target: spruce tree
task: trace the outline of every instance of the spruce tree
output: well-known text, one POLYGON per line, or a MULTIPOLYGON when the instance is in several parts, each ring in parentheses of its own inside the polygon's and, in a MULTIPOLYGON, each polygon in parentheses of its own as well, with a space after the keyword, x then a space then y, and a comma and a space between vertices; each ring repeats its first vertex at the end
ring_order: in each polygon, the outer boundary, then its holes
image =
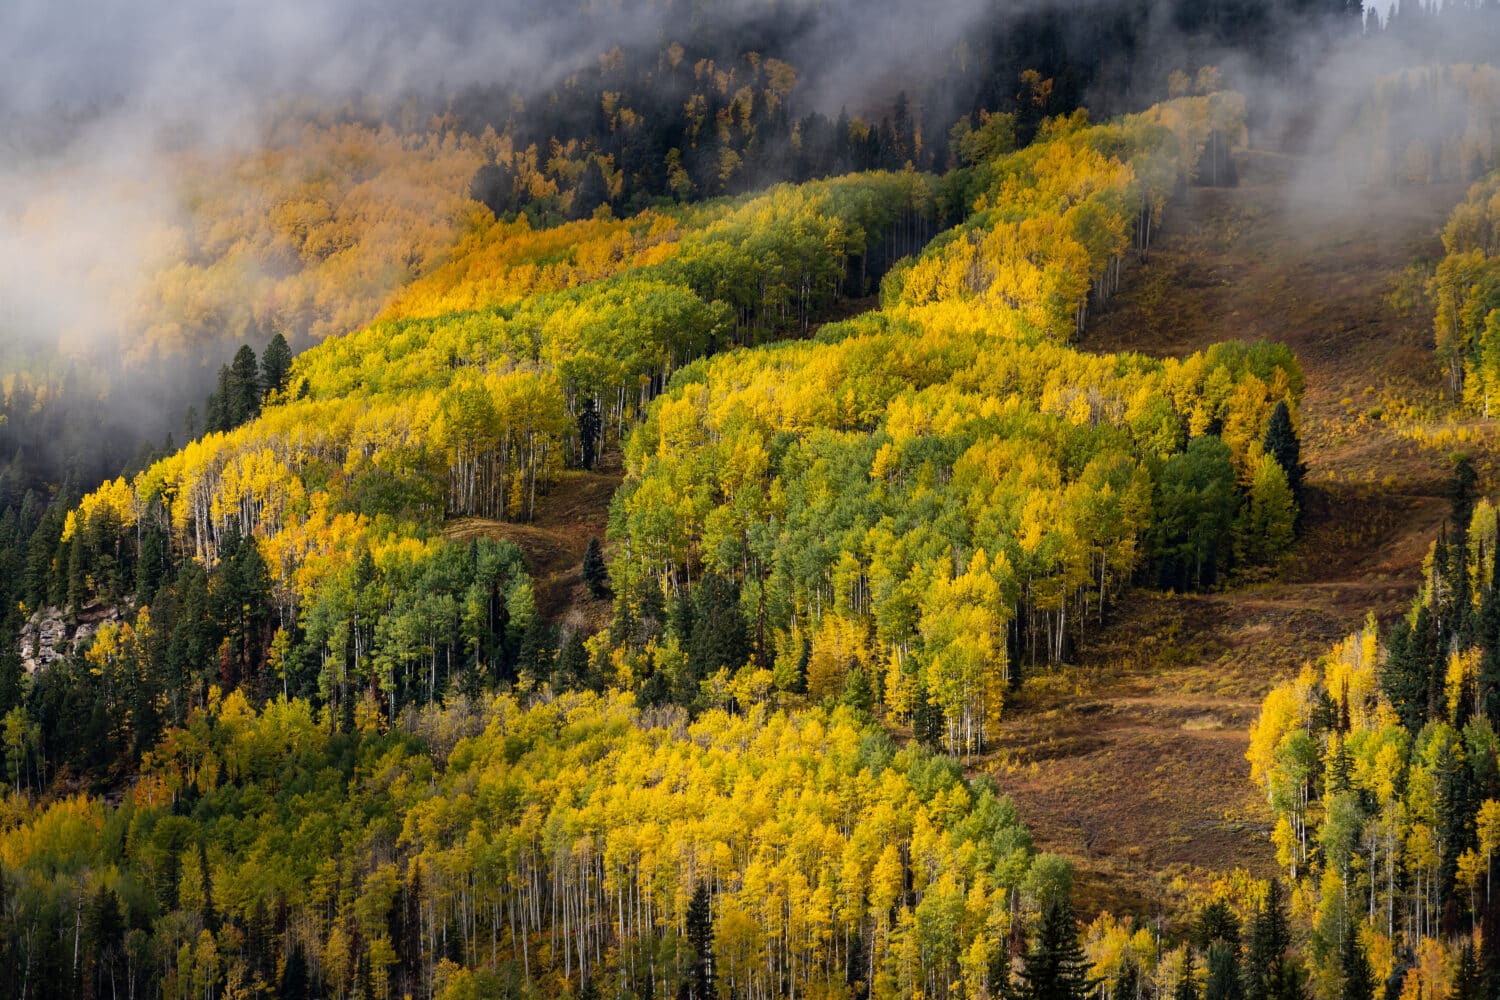
POLYGON ((305 953, 301 944, 297 943, 293 947, 284 965, 277 995, 284 1000, 305 1000, 309 995, 309 976, 305 953))
POLYGON ((1484 593, 1476 625, 1476 638, 1481 650, 1481 661, 1479 671, 1480 704, 1484 715, 1493 727, 1500 723, 1500 589, 1496 585, 1496 578, 1500 573, 1500 559, 1495 559, 1492 564, 1490 584, 1484 593))
POLYGON ((261 395, 262 399, 285 388, 289 377, 293 356, 288 344, 283 335, 279 331, 271 338, 262 355, 260 365, 261 395))
POLYGON ((1253 925, 1247 959, 1246 1000, 1300 1000, 1301 988, 1296 967, 1286 953, 1291 941, 1290 930, 1283 904, 1279 880, 1272 879, 1264 905, 1257 910, 1253 925))
POLYGON ((601 427, 601 420, 593 397, 586 397, 580 406, 577 419, 581 457, 580 464, 585 470, 594 468, 597 458, 597 449, 601 427))
POLYGON ((926 688, 919 678, 914 698, 912 718, 913 735, 923 747, 934 753, 941 752, 944 733, 944 720, 941 708, 932 701, 926 688))
POLYGON ((1207 979, 1202 1000, 1243 1000, 1245 993, 1241 980, 1237 947, 1222 939, 1216 939, 1209 947, 1207 953, 1207 979))
POLYGON ((733 671, 745 665, 751 652, 749 633, 740 605, 738 588, 731 580, 716 574, 709 574, 700 580, 695 589, 693 627, 688 650, 693 671, 698 678, 709 676, 723 667, 733 671))
POLYGON ((590 540, 583 558, 581 569, 581 576, 591 596, 596 599, 603 599, 608 593, 608 574, 598 537, 590 538, 590 540))
POLYGON ((687 980, 684 984, 687 1000, 715 1000, 717 994, 714 976, 713 943, 714 935, 711 900, 706 882, 699 882, 691 899, 686 917, 687 940, 693 951, 693 961, 687 980))
POLYGON ((1194 952, 1189 947, 1186 951, 1184 966, 1173 992, 1173 1000, 1200 1000, 1195 968, 1194 952))
POLYGON ((1426 717, 1428 680, 1426 666, 1422 661, 1422 651, 1419 636, 1430 628, 1430 610, 1425 604, 1419 608, 1415 625, 1409 625, 1403 617, 1393 625, 1386 642, 1386 657, 1379 667, 1379 681, 1381 689, 1397 712, 1403 726, 1412 734, 1419 731, 1426 717))
POLYGON ((585 164, 583 171, 574 190, 568 218, 575 220, 589 219, 599 207, 607 204, 609 197, 608 186, 597 156, 590 156, 585 164))
POLYGON ((1344 940, 1341 952, 1341 970, 1343 982, 1341 1000, 1373 1000, 1375 983, 1373 972, 1364 948, 1358 941, 1357 925, 1351 923, 1344 935, 1344 940))
POLYGON ((575 630, 558 653, 552 680, 553 688, 558 691, 569 690, 582 686, 587 679, 589 664, 589 659, 581 630, 575 630))
POLYGON ((1298 509, 1299 522, 1305 498, 1303 483, 1306 469, 1300 458, 1300 441, 1292 424, 1288 404, 1284 400, 1277 403, 1269 420, 1263 444, 1264 451, 1275 459, 1284 471, 1298 509))
POLYGON ((1461 947, 1458 964, 1450 991, 1447 1000, 1484 1000, 1486 993, 1471 939, 1465 938, 1461 947))
POLYGON ((1046 904, 1035 941, 1025 957, 1016 996, 1025 1000, 1084 1000, 1095 984, 1087 975, 1088 963, 1079 940, 1074 911, 1070 900, 1065 894, 1057 893, 1046 904))
POLYGON ((229 368, 227 387, 228 394, 224 402, 224 411, 228 423, 225 430, 240 426, 259 413, 261 394, 260 368, 253 350, 249 345, 243 345, 236 354, 229 368))
POLYGON ((208 397, 205 406, 203 433, 209 434, 229 431, 233 426, 230 417, 229 401, 232 395, 230 367, 224 364, 218 372, 215 390, 208 397))

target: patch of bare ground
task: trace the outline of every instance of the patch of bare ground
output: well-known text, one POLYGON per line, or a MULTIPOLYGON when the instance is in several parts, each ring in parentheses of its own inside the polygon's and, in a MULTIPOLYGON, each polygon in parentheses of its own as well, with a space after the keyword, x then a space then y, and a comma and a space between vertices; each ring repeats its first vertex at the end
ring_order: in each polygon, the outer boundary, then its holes
MULTIPOLYGON (((1008 708, 995 751, 980 763, 1016 799, 1041 848, 1062 853, 1075 863, 1083 913, 1104 909, 1178 918, 1193 889, 1238 866, 1266 876, 1274 871, 1269 808, 1247 776, 1248 731, 1266 691, 1374 614, 1387 622, 1409 605, 1427 549, 1443 521, 1455 431, 1432 358, 1427 317, 1402 314, 1388 298, 1413 258, 1441 254, 1436 232, 1464 192, 1459 186, 1361 192, 1340 207, 1288 197, 1300 161, 1286 155, 1249 150, 1238 189, 1190 191, 1175 203, 1149 260, 1130 269, 1122 294, 1092 325, 1080 346, 1095 351, 1133 350, 1156 356, 1183 356, 1219 341, 1272 339, 1294 348, 1307 378, 1300 426, 1309 488, 1303 538, 1277 571, 1199 596, 1133 592, 1078 652, 1076 665, 1031 681, 1008 708)), ((1491 438, 1469 434, 1464 446, 1493 484, 1496 452, 1491 438)))
POLYGON ((612 609, 609 599, 593 599, 581 578, 582 559, 591 538, 605 539, 610 501, 623 480, 618 452, 605 455, 598 471, 571 470, 560 473, 545 496, 538 497, 534 519, 528 523, 511 523, 479 518, 455 519, 444 527, 447 538, 465 541, 481 537, 509 540, 521 550, 534 583, 538 608, 545 617, 567 628, 592 633, 606 626, 612 609))

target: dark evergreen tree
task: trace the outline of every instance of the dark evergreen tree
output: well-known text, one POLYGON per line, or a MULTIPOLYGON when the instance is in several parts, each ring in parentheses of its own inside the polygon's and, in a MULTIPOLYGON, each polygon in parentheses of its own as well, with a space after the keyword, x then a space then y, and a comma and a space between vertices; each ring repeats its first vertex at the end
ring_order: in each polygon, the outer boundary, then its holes
POLYGON ((1438 887, 1440 906, 1467 904, 1456 891, 1458 859, 1465 849, 1476 846, 1473 834, 1473 818, 1478 809, 1470 783, 1470 771, 1465 762, 1461 744, 1440 730, 1434 764, 1434 775, 1436 788, 1435 815, 1438 839, 1441 849, 1439 860, 1438 887))
POLYGON ((1246 962, 1245 1000, 1300 1000, 1302 992, 1298 968, 1287 953, 1291 938, 1279 880, 1272 879, 1265 902, 1257 911, 1252 927, 1246 962))
POLYGON ((1477 473, 1471 461, 1464 455, 1455 462, 1454 474, 1449 486, 1450 514, 1453 536, 1448 563, 1442 569, 1448 585, 1443 611, 1451 633, 1459 644, 1466 647, 1473 642, 1476 625, 1468 566, 1468 533, 1477 496, 1477 473))
POLYGON ((1345 932, 1341 952, 1342 1000, 1373 1000, 1375 984, 1373 972, 1365 950, 1358 940, 1357 926, 1352 922, 1345 932))
POLYGON ((516 211, 518 203, 514 174, 509 166, 490 163, 480 167, 472 179, 470 186, 470 197, 489 208, 497 218, 504 218, 516 211))
POLYGON ((1238 949, 1227 941, 1220 939, 1214 941, 1207 950, 1207 979, 1203 994, 1203 1000, 1243 1000, 1245 992, 1241 977, 1238 949))
POLYGON ((922 746, 933 752, 943 752, 944 719, 941 707, 933 703, 929 694, 924 685, 919 681, 918 688, 914 695, 914 702, 912 723, 914 736, 922 746))
POLYGON ((707 883, 699 882, 691 899, 686 917, 686 926, 688 942, 692 950, 692 962, 683 987, 683 993, 687 1000, 715 1000, 717 995, 715 978, 713 946, 714 936, 712 905, 707 883))
POLYGON ((1495 586, 1500 575, 1500 559, 1495 559, 1492 564, 1490 582, 1484 592, 1479 613, 1475 625, 1475 638, 1481 650, 1481 658, 1478 681, 1480 704, 1485 717, 1493 728, 1500 724, 1500 587, 1495 586))
POLYGON ((591 596, 596 599, 603 599, 608 593, 608 573, 598 537, 592 537, 589 542, 583 558, 581 569, 581 577, 591 596))
POLYGON ((287 341, 281 333, 277 332, 268 343, 262 355, 260 365, 260 386, 262 399, 285 389, 290 373, 293 356, 287 341))
POLYGON ((692 597, 685 587, 677 590, 672 600, 667 621, 667 630, 686 647, 692 632, 694 618, 692 597))
POLYGON ((1194 951, 1190 948, 1186 950, 1184 967, 1174 989, 1172 1000, 1201 1000, 1196 975, 1194 951))
POLYGON ((311 995, 308 968, 305 953, 300 942, 294 944, 286 960, 277 993, 280 1000, 310 1000, 311 995))
POLYGON ((589 659, 581 630, 575 629, 559 651, 552 679, 553 688, 559 691, 575 689, 586 685, 589 672, 589 659))
POLYGON ((1393 625, 1386 641, 1386 655, 1379 667, 1380 687, 1395 709, 1404 727, 1411 733, 1419 732, 1426 718, 1430 666, 1425 662, 1423 637, 1431 633, 1431 611, 1425 603, 1419 608, 1415 623, 1410 626, 1403 617, 1393 625))
POLYGON ((1288 405, 1284 400, 1277 403, 1268 422, 1263 444, 1264 451, 1275 459, 1282 468, 1298 508, 1298 523, 1301 524, 1302 510, 1305 505, 1304 482, 1306 467, 1302 462, 1300 454, 1300 440, 1293 426, 1288 405))
POLYGON ((575 220, 587 219, 593 216, 596 210, 609 202, 609 189, 597 156, 589 156, 573 193, 573 198, 569 212, 569 218, 575 220))
POLYGON ((1088 961, 1081 946, 1072 904, 1066 894, 1058 893, 1046 902, 1035 939, 1024 960, 1016 996, 1025 1000, 1084 1000, 1095 985, 1088 976, 1088 961))
POLYGON ((693 627, 687 650, 693 671, 699 677, 705 677, 724 667, 733 671, 745 665, 751 653, 749 634, 740 605, 738 588, 728 579, 717 574, 708 574, 700 580, 694 592, 693 627))
POLYGON ((228 431, 234 426, 231 417, 230 400, 233 394, 231 386, 232 378, 229 365, 222 365, 218 373, 216 387, 205 403, 203 434, 210 434, 228 431))
POLYGON ((239 426, 259 413, 261 396, 260 369, 254 350, 248 345, 243 345, 236 354, 229 368, 228 394, 225 400, 225 413, 228 424, 227 429, 239 426))
POLYGON ((1237 950, 1239 946, 1241 930, 1239 919, 1230 907, 1223 900, 1217 900, 1204 907, 1199 916, 1194 932, 1194 940, 1198 949, 1206 953, 1213 941, 1224 941, 1237 950))
POLYGON ((208 860, 205 842, 200 839, 198 846, 198 860, 203 898, 200 910, 205 928, 216 935, 219 929, 219 918, 213 893, 213 882, 208 860))
POLYGON ((580 465, 586 470, 594 468, 597 460, 597 450, 601 429, 601 421, 594 398, 590 396, 585 398, 580 405, 577 420, 580 449, 580 465))
MULTIPOLYGON (((1460 949, 1459 958, 1452 985, 1448 995, 1448 1000, 1485 1000, 1487 995, 1484 986, 1484 982, 1479 969, 1471 938, 1465 936, 1460 949)), ((1371 994, 1365 994, 1356 1000, 1365 1000, 1371 994)), ((1349 999, 1350 995, 1346 990, 1345 997, 1349 999)))

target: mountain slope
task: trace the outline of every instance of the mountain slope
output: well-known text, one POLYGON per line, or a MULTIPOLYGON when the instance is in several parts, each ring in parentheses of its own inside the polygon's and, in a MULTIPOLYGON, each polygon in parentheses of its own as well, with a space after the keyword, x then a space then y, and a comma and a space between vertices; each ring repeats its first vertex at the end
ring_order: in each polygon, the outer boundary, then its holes
POLYGON ((1172 896, 1175 875, 1196 883, 1241 865, 1264 877, 1274 873, 1270 809, 1244 777, 1249 726, 1271 684, 1295 673, 1305 659, 1359 628, 1370 608, 1384 621, 1405 611, 1447 507, 1446 490, 1456 438, 1437 417, 1442 383, 1431 354, 1430 318, 1420 309, 1406 316, 1391 299, 1412 259, 1442 252, 1435 234, 1464 192, 1454 185, 1351 192, 1348 200, 1314 203, 1296 197, 1297 180, 1317 165, 1277 152, 1251 149, 1243 158, 1239 188, 1193 191, 1175 203, 1148 264, 1132 273, 1114 307, 1091 326, 1082 342, 1091 350, 1136 350, 1159 357, 1179 357, 1226 338, 1270 339, 1292 347, 1307 376, 1300 428, 1308 489, 1304 536, 1277 573, 1204 595, 1132 593, 1062 678, 1031 688, 1023 708, 1003 722, 999 760, 990 766, 1003 787, 1016 798, 1042 845, 1073 859, 1087 900, 1080 909, 1151 910, 1172 896))

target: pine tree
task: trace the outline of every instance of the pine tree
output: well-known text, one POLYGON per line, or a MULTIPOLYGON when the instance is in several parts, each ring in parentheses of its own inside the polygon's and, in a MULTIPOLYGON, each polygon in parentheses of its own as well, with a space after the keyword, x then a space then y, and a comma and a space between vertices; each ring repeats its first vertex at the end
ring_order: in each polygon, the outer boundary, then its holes
POLYGON ((1343 981, 1341 1000, 1373 1000, 1375 983, 1373 972, 1364 948, 1358 941, 1357 925, 1351 924, 1345 932, 1341 955, 1341 969, 1343 981))
POLYGON ((271 339, 261 356, 260 369, 262 399, 285 388, 290 374, 293 356, 288 344, 283 335, 279 331, 271 339))
POLYGON ((672 600, 667 621, 667 630, 684 645, 689 641, 693 628, 694 616, 692 595, 683 587, 677 591, 672 600))
MULTIPOLYGON (((1447 1000, 1482 1000, 1487 995, 1476 959, 1472 939, 1465 938, 1460 950, 1458 964, 1450 991, 1447 1000)), ((1371 994, 1365 994, 1354 1000, 1364 1000, 1371 994)), ((1345 997, 1351 996, 1346 990, 1345 997)))
POLYGON ((488 207, 497 218, 503 218, 517 208, 516 187, 513 172, 508 165, 492 163, 481 166, 471 180, 470 197, 488 207))
POLYGON ((1242 1000, 1245 994, 1240 974, 1238 949, 1228 941, 1218 939, 1210 945, 1207 952, 1207 979, 1202 1000, 1242 1000))
POLYGON ((1286 953, 1291 941, 1289 926, 1283 904, 1279 880, 1272 879, 1264 905, 1258 909, 1252 926, 1250 944, 1247 957, 1246 1000, 1300 1000, 1301 990, 1296 967, 1286 953))
POLYGON ((589 667, 589 659, 581 630, 575 629, 558 654, 552 680, 553 688, 559 691, 574 689, 582 685, 587 678, 589 667))
POLYGON ((694 622, 688 650, 692 668, 698 677, 705 677, 724 667, 734 672, 746 664, 751 651, 748 631, 740 606, 738 589, 733 582, 718 574, 709 574, 700 580, 695 590, 694 622))
POLYGON ((233 427, 230 418, 229 400, 232 394, 231 385, 231 373, 228 365, 222 365, 218 373, 215 389, 206 400, 203 431, 206 434, 225 432, 233 427))
POLYGON ((1277 403, 1268 422, 1263 444, 1265 453, 1274 458, 1283 470, 1297 506, 1299 525, 1301 518, 1301 511, 1305 503, 1304 480, 1306 469, 1300 458, 1300 441, 1293 426, 1288 405, 1284 400, 1277 403))
POLYGON ((1194 953, 1191 949, 1187 949, 1183 969, 1174 989, 1173 994, 1173 1000, 1200 1000, 1199 992, 1196 977, 1194 953))
POLYGON ((1484 593, 1476 625, 1476 639, 1482 651, 1478 682, 1483 713, 1493 727, 1500 723, 1500 587, 1496 586, 1500 571, 1500 559, 1495 559, 1492 564, 1491 579, 1484 593))
POLYGON ((1088 962, 1079 940, 1074 911, 1070 900, 1065 894, 1057 893, 1045 906, 1036 938, 1025 958, 1016 995, 1025 1000, 1083 1000, 1095 985, 1087 976, 1088 962))
POLYGON ((599 207, 607 204, 609 197, 608 187, 597 156, 590 156, 585 164, 583 171, 573 193, 569 214, 569 219, 578 220, 590 218, 599 207))
POLYGON ((585 398, 580 406, 577 418, 582 469, 591 469, 595 466, 597 458, 597 449, 601 428, 601 420, 594 400, 591 396, 585 398))
POLYGON ((305 1000, 309 995, 309 977, 305 953, 300 942, 293 946, 284 966, 277 995, 284 1000, 305 1000))
POLYGON ((598 537, 594 537, 590 539, 582 562, 581 577, 593 599, 601 599, 608 595, 608 574, 598 537))
POLYGON ((1415 624, 1410 626, 1404 618, 1396 620, 1386 641, 1386 656, 1379 668, 1379 681, 1381 689, 1397 712, 1404 727, 1413 734, 1419 731, 1426 717, 1428 688, 1427 667, 1422 661, 1420 636, 1430 630, 1430 609, 1424 604, 1419 608, 1415 624))
POLYGON ((706 882, 699 882, 691 899, 686 917, 687 938, 693 952, 693 962, 685 984, 687 1000, 715 1000, 717 995, 715 981, 713 947, 714 933, 711 900, 706 882))
POLYGON ((213 904, 213 874, 208 868, 208 847, 199 839, 198 844, 198 875, 202 882, 202 924, 210 934, 219 934, 219 908, 213 904))
POLYGON ((259 413, 261 394, 260 369, 254 351, 249 345, 243 345, 236 354, 229 368, 227 385, 228 391, 224 401, 224 412, 227 423, 226 430, 238 427, 259 413))
POLYGON ((944 722, 942 708, 932 701, 925 687, 919 680, 917 690, 914 695, 913 719, 912 720, 913 734, 920 744, 934 753, 941 752, 944 733, 944 722))

